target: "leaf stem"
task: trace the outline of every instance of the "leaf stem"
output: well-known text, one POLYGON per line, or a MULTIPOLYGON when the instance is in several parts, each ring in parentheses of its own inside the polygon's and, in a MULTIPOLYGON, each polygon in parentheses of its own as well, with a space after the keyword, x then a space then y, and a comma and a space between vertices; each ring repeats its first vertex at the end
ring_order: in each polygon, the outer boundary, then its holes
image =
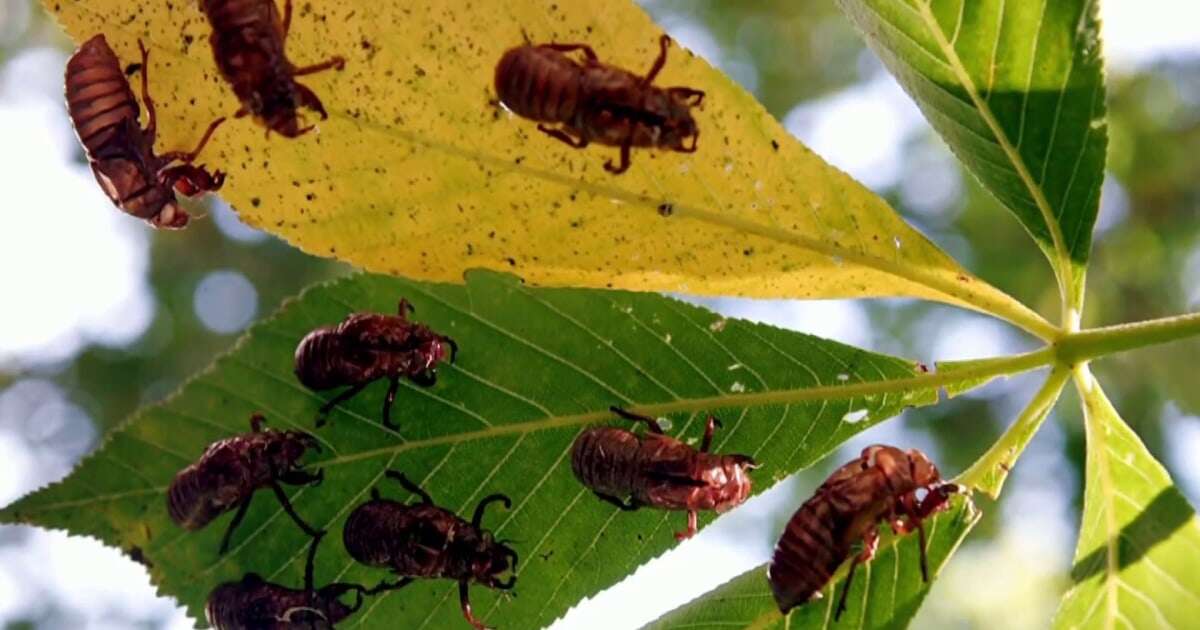
POLYGON ((1087 330, 1064 336, 1056 342, 1056 354, 1060 362, 1069 365, 1083 362, 1101 356, 1200 335, 1200 312, 1177 316, 1087 330))
POLYGON ((1043 422, 1059 397, 1063 388, 1071 374, 1070 368, 1058 364, 1050 373, 1042 386, 1016 420, 987 452, 958 477, 958 482, 986 494, 994 500, 998 497, 1009 471, 1043 422))

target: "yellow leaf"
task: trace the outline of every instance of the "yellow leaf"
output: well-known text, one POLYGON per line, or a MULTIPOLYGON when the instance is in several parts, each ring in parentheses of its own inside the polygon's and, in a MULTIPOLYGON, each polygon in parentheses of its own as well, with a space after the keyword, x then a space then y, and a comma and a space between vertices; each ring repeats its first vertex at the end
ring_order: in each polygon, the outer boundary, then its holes
MULTIPOLYGON (((907 296, 936 300, 997 314, 1045 338, 1055 329, 1035 313, 969 273, 898 217, 886 202, 794 140, 748 93, 692 53, 673 45, 657 85, 687 85, 708 92, 699 117, 699 152, 688 154, 635 149, 631 170, 617 177, 601 168, 618 150, 594 144, 584 150, 571 149, 494 105, 493 68, 505 50, 525 41, 589 42, 605 62, 645 73, 655 56, 660 29, 632 2, 556 3, 527 0, 298 2, 287 49, 297 66, 345 55, 347 68, 302 78, 323 100, 331 116, 315 132, 295 141, 271 135, 245 117, 222 127, 201 160, 230 173, 222 194, 248 223, 275 233, 307 252, 344 260, 366 269, 422 279, 461 282, 465 269, 483 267, 511 271, 534 283, 779 298, 907 296)), ((134 61, 139 36, 150 45, 151 90, 159 105, 160 150, 192 146, 209 120, 236 111, 238 102, 216 71, 208 40, 209 26, 196 1, 156 2, 45 0, 77 42, 103 31, 122 59, 134 61)))

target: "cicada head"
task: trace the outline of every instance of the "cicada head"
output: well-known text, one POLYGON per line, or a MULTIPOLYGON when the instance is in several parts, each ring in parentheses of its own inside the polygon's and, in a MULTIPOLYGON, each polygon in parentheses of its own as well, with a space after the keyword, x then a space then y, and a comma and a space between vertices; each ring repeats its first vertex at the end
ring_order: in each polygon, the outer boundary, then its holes
POLYGON ((305 432, 295 431, 285 431, 277 434, 276 438, 267 445, 266 451, 267 455, 272 461, 275 470, 282 472, 302 467, 299 460, 310 450, 321 451, 321 446, 314 436, 305 432))
POLYGON ((505 541, 496 541, 491 531, 483 531, 475 548, 471 565, 471 569, 474 576, 479 582, 493 588, 504 590, 512 589, 516 579, 515 573, 518 561, 518 556, 515 550, 508 546, 505 541), (514 573, 504 580, 499 579, 500 575, 511 570, 514 573))

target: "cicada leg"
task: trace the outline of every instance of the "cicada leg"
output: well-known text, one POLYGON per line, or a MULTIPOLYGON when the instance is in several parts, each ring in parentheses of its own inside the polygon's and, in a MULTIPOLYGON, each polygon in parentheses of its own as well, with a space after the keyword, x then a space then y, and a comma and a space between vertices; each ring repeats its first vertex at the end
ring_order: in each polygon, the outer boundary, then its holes
POLYGON ((349 388, 324 404, 319 408, 315 426, 321 427, 326 424, 328 415, 334 407, 343 402, 352 398, 364 389, 368 383, 360 383, 349 388))
POLYGON ((847 598, 855 571, 858 565, 870 561, 874 556, 878 546, 878 529, 872 528, 864 535, 863 542, 864 546, 862 551, 855 556, 849 569, 837 607, 834 617, 835 621, 839 619, 841 614, 845 611, 847 598))

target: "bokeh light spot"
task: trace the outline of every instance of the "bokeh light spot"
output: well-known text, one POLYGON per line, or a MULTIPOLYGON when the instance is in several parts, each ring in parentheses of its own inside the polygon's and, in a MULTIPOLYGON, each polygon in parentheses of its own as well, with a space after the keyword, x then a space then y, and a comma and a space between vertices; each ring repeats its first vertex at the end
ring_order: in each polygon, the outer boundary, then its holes
POLYGON ((197 285, 193 298, 195 313, 203 325, 210 330, 222 334, 231 334, 241 331, 251 322, 257 312, 258 293, 252 283, 243 275, 237 272, 228 270, 219 270, 206 275, 197 285))

